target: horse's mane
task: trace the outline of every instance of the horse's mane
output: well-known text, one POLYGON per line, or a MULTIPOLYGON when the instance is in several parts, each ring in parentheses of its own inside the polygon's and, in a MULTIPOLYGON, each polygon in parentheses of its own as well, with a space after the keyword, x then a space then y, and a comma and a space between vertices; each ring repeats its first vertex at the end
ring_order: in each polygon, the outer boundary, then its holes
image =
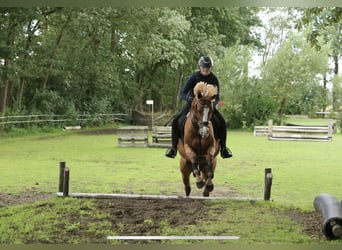
POLYGON ((215 85, 204 83, 206 82, 200 81, 202 82, 198 82, 194 88, 194 95, 199 99, 205 98, 203 99, 208 100, 214 101, 215 98, 218 93, 217 87, 215 85))

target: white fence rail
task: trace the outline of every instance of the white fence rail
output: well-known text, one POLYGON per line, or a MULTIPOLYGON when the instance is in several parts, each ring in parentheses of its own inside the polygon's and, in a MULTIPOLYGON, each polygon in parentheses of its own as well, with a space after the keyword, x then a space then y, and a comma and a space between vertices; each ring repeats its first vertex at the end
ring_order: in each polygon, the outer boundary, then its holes
POLYGON ((115 113, 117 114, 96 114, 92 115, 84 114, 77 115, 76 117, 73 117, 65 115, 31 115, 9 116, 0 116, 0 125, 6 126, 7 125, 29 124, 32 123, 65 123, 93 121, 107 120, 116 121, 124 121, 128 118, 128 114, 115 113))
POLYGON ((333 122, 333 120, 329 119, 327 125, 323 126, 309 126, 297 125, 277 126, 273 126, 272 120, 270 120, 268 126, 254 126, 254 136, 267 136, 271 140, 296 140, 319 141, 332 141, 332 137, 333 133, 336 133, 336 126, 333 122))
POLYGON ((333 122, 330 118, 326 126, 273 126, 272 120, 269 121, 268 128, 268 140, 299 140, 304 141, 302 140, 311 141, 332 141, 333 129, 333 122))

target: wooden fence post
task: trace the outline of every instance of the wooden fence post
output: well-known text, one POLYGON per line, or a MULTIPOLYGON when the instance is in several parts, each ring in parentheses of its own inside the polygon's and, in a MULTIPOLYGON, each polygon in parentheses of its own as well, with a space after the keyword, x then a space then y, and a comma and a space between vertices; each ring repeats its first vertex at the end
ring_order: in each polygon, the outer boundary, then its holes
POLYGON ((265 168, 265 178, 264 195, 264 200, 270 200, 271 192, 272 180, 273 176, 272 173, 272 169, 270 168, 265 168))
POLYGON ((330 119, 328 121, 328 137, 331 141, 332 138, 333 130, 333 121, 334 120, 330 119))
POLYGON ((63 192, 63 188, 64 176, 64 172, 66 164, 65 162, 60 162, 59 167, 60 167, 59 180, 59 185, 58 192, 63 192))
POLYGON ((69 196, 69 180, 70 172, 69 168, 65 168, 64 173, 63 189, 63 196, 69 196))
POLYGON ((268 138, 271 138, 273 133, 273 120, 269 120, 268 123, 268 138))

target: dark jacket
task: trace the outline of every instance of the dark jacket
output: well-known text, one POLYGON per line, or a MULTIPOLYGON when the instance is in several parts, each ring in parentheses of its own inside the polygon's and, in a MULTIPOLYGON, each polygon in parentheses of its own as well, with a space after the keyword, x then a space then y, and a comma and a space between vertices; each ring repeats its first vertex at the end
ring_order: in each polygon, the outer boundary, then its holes
POLYGON ((193 91, 194 88, 197 83, 201 81, 217 86, 218 92, 218 93, 215 100, 214 106, 218 103, 220 99, 219 96, 220 90, 219 85, 219 81, 215 74, 212 72, 208 75, 207 76, 203 76, 200 72, 201 71, 197 71, 190 76, 183 87, 180 93, 180 98, 183 100, 188 101, 192 100, 194 96, 193 91))

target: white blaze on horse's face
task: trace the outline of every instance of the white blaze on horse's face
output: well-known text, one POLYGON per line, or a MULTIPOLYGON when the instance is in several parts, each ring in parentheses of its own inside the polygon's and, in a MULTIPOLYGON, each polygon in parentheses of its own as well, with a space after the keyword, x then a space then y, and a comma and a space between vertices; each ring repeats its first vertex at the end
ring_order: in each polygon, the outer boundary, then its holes
POLYGON ((208 137, 209 133, 208 121, 209 111, 210 110, 208 106, 206 104, 203 109, 203 114, 202 121, 200 126, 199 133, 202 137, 203 138, 204 138, 208 137))

